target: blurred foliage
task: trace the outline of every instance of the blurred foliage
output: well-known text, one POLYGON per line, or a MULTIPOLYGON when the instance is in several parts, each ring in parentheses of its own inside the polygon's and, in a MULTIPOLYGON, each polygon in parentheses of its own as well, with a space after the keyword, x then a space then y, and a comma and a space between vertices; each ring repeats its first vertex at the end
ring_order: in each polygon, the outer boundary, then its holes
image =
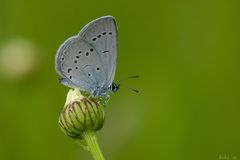
POLYGON ((58 76, 54 69, 54 59, 56 51, 61 43, 69 37, 78 33, 81 28, 91 20, 104 15, 113 15, 116 19, 119 29, 119 57, 116 80, 138 73, 142 78, 135 80, 130 80, 123 82, 129 86, 140 90, 141 94, 134 94, 123 87, 116 94, 112 95, 106 110, 106 121, 105 125, 98 135, 103 152, 107 159, 117 160, 128 159, 199 160, 217 160, 228 156, 229 160, 240 159, 240 103, 239 66, 240 40, 239 1, 231 0, 165 1, 167 0, 131 1, 123 0, 119 1, 103 0, 82 1, 72 0, 67 1, 45 0, 40 1, 20 0, 0 0, 0 83, 0 124, 1 128, 0 137, 0 160, 43 160, 67 160, 91 159, 90 155, 60 131, 57 123, 59 114, 64 104, 68 88, 58 83, 58 76), (18 39, 24 39, 28 44, 22 47, 18 45, 9 52, 3 52, 8 47, 15 46, 18 39), (31 68, 17 69, 23 65, 31 68), (16 72, 16 76, 11 75, 16 72))

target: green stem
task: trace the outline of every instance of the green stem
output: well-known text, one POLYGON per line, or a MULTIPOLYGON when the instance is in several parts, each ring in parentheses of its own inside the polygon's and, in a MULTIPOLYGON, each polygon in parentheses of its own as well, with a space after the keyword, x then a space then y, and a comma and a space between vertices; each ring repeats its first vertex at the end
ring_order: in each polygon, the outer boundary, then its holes
POLYGON ((86 142, 89 149, 92 155, 95 160, 104 160, 104 158, 99 146, 97 140, 96 136, 94 131, 88 130, 86 132, 85 130, 82 134, 82 136, 86 142))

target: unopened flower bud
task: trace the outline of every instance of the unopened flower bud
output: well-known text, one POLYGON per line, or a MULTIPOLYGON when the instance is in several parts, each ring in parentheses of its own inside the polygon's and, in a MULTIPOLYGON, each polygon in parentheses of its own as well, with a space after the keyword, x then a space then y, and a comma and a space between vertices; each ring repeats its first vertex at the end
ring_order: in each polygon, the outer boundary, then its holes
POLYGON ((66 103, 64 108, 59 118, 59 123, 60 127, 65 134, 75 139, 80 139, 82 138, 81 134, 85 131, 89 130, 96 131, 102 128, 104 121, 104 109, 102 105, 100 105, 93 100, 89 98, 87 98, 82 95, 81 94, 78 89, 74 89, 76 90, 70 90, 68 93, 66 103))

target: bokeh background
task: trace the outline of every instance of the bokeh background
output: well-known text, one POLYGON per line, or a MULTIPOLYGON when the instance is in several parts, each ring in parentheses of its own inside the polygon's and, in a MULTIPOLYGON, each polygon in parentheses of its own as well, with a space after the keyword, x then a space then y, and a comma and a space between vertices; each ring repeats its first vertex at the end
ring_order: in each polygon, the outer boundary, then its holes
POLYGON ((98 134, 99 142, 106 159, 117 160, 149 159, 180 160, 217 160, 221 159, 232 160, 240 159, 240 87, 239 83, 240 37, 240 19, 239 0, 210 0, 184 1, 150 0, 146 1, 128 0, 115 1, 111 0, 94 0, 88 1, 70 0, 66 1, 52 0, 33 1, 29 0, 0 0, 0 143, 0 160, 71 160, 92 159, 89 153, 85 151, 71 139, 64 135, 58 127, 58 117, 64 104, 68 88, 58 83, 58 76, 54 69, 54 57, 59 45, 69 37, 78 33, 83 26, 92 20, 104 15, 113 15, 116 19, 119 29, 119 57, 116 80, 137 74, 142 78, 126 80, 122 83, 140 90, 141 94, 135 94, 123 87, 116 94, 112 95, 106 110, 106 121, 104 127, 98 134))

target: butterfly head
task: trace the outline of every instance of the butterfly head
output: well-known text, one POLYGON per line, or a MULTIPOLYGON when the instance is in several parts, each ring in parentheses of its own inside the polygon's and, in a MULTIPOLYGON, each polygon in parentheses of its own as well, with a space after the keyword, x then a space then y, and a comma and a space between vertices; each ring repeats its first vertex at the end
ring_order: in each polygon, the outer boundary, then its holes
POLYGON ((118 92, 118 90, 120 86, 120 84, 117 84, 113 82, 110 87, 110 89, 114 94, 117 90, 118 92))

